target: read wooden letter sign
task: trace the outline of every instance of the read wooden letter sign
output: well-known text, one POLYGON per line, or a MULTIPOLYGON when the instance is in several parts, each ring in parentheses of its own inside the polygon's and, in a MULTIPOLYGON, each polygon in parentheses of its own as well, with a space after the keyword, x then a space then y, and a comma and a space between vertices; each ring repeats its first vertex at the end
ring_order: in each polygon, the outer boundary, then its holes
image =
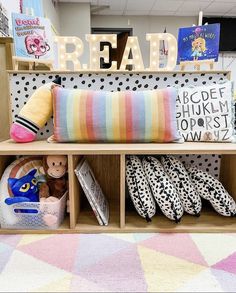
MULTIPOLYGON (((127 70, 127 66, 131 67, 134 71, 146 70, 151 71, 170 71, 174 69, 176 65, 177 55, 177 43, 176 39, 172 34, 166 33, 150 33, 145 35, 150 44, 150 62, 149 67, 145 69, 138 39, 138 37, 128 37, 122 60, 120 67, 121 71, 127 70), (166 67, 160 67, 159 61, 160 45, 159 44, 165 40, 168 51, 167 63, 166 67)), ((55 42, 57 43, 59 63, 59 67, 62 71, 67 69, 67 61, 73 62, 74 70, 82 70, 84 69, 105 71, 112 70, 112 71, 117 70, 117 62, 112 60, 110 68, 102 69, 100 67, 100 60, 102 57, 105 63, 109 63, 110 58, 109 53, 109 46, 107 45, 103 46, 103 50, 100 49, 101 42, 110 43, 110 47, 114 49, 117 48, 117 34, 88 34, 86 36, 86 40, 89 44, 90 58, 89 65, 85 64, 81 65, 79 58, 83 53, 84 49, 83 43, 81 39, 77 37, 56 37, 55 42), (67 52, 67 46, 70 44, 74 45, 74 51, 70 52, 67 52)))

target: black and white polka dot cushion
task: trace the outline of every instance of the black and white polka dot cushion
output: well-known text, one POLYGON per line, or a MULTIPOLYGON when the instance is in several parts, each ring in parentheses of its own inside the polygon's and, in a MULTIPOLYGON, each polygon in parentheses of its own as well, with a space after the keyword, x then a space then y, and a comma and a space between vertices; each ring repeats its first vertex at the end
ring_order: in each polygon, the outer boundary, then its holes
POLYGON ((140 160, 137 156, 128 156, 126 162, 126 179, 129 192, 130 195, 136 209, 140 216, 144 218, 149 222, 156 212, 156 206, 149 186, 140 160))
POLYGON ((165 172, 163 167, 159 161, 156 158, 148 156, 148 157, 144 158, 142 162, 145 173, 150 186, 154 197, 157 203, 165 216, 171 220, 173 220, 177 223, 179 222, 184 212, 183 206, 175 187, 173 183, 169 177, 165 172))
POLYGON ((219 181, 209 174, 195 167, 190 167, 188 170, 190 177, 196 188, 200 196, 205 199, 209 201, 215 210, 215 211, 224 216, 236 216, 236 204, 234 200, 225 189, 219 181))
POLYGON ((168 174, 175 186, 183 205, 185 211, 189 214, 199 216, 201 211, 202 206, 201 199, 194 186, 187 171, 184 166, 178 159, 173 156, 163 156, 161 159, 165 172, 168 174))

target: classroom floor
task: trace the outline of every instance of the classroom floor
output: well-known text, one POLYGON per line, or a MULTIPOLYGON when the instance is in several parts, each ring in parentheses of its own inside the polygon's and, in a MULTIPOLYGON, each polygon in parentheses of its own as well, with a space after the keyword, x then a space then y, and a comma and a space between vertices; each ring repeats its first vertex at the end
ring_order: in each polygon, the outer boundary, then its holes
POLYGON ((4 235, 0 236, 0 292, 119 292, 236 292, 236 234, 115 234, 85 235, 32 235, 14 236, 4 235))

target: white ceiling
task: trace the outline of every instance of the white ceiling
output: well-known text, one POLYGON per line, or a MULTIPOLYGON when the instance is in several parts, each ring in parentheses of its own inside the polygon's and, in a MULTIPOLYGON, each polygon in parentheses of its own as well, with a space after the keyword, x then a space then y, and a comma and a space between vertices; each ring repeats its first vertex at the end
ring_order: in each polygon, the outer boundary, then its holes
POLYGON ((201 10, 204 12, 204 16, 221 16, 236 17, 236 0, 170 0, 59 0, 59 2, 69 2, 86 3, 90 3, 94 7, 99 9, 95 9, 93 14, 106 15, 165 15, 188 16, 197 16, 199 11, 201 10))

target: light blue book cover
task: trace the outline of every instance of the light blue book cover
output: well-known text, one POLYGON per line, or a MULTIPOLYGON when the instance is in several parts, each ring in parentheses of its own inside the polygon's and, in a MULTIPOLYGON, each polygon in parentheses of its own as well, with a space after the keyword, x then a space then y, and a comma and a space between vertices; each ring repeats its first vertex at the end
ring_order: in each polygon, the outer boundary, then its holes
POLYGON ((48 19, 36 16, 31 16, 23 14, 12 13, 12 26, 13 34, 15 49, 15 55, 19 57, 28 58, 32 58, 36 60, 53 60, 53 44, 52 39, 51 24, 48 19))

